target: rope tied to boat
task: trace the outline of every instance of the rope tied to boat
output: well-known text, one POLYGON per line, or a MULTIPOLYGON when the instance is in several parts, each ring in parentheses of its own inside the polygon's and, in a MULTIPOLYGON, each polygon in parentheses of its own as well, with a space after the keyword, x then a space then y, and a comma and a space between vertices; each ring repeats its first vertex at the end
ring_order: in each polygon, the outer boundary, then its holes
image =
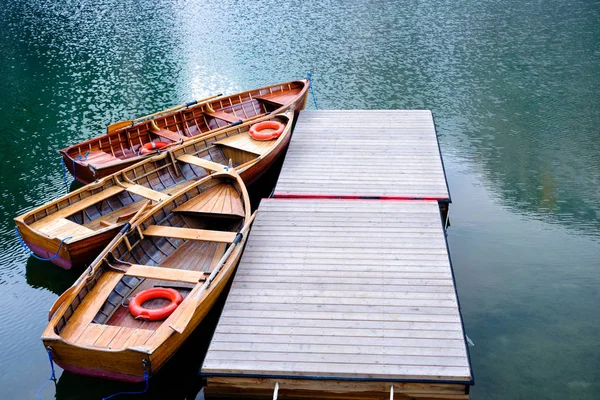
POLYGON ((66 241, 72 238, 72 236, 64 237, 66 238, 62 239, 56 252, 52 257, 46 258, 38 256, 29 248, 23 239, 18 229, 18 227, 15 227, 15 231, 22 247, 28 254, 41 261, 51 261, 57 258, 64 243, 66 241))
POLYGON ((306 77, 309 81, 309 89, 311 93, 311 97, 312 97, 315 108, 317 110, 319 109, 317 105, 316 96, 315 98, 314 90, 312 82, 312 73, 308 73, 307 72, 306 77))
POLYGON ((90 153, 88 150, 83 157, 81 154, 77 156, 73 159, 72 165, 73 169, 73 177, 75 182, 76 180, 76 161, 80 160, 82 161, 86 161, 90 153))
POLYGON ((103 397, 102 400, 108 400, 115 397, 122 395, 138 395, 143 394, 147 392, 149 388, 149 375, 147 369, 147 364, 146 360, 143 360, 142 363, 144 369, 143 373, 143 377, 146 385, 144 389, 145 390, 134 392, 118 392, 111 395, 107 397, 103 397))
POLYGON ((36 398, 39 400, 43 400, 43 399, 40 395, 40 391, 52 381, 56 384, 56 380, 55 371, 52 354, 52 349, 49 345, 46 350, 47 352, 51 368, 51 375, 49 379, 41 386, 40 386, 36 392, 36 398))

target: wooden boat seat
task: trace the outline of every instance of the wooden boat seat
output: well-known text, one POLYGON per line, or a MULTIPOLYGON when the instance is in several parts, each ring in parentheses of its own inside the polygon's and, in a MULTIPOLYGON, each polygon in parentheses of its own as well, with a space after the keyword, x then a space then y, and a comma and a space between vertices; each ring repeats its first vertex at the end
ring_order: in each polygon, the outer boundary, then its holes
POLYGON ((83 225, 86 227, 93 230, 97 230, 115 225, 119 225, 123 224, 131 219, 137 212, 146 202, 145 200, 140 200, 123 207, 85 224, 83 225))
POLYGON ((86 328, 77 341, 77 345, 113 349, 121 349, 143 345, 155 331, 150 329, 134 328, 90 323, 86 328))
POLYGON ((231 136, 215 142, 214 144, 217 145, 224 146, 254 154, 258 156, 268 153, 277 144, 277 140, 263 141, 253 140, 248 133, 242 133, 242 134, 231 136))
POLYGON ((296 90, 298 91, 275 92, 263 95, 255 96, 253 97, 256 99, 268 102, 278 107, 280 107, 293 101, 297 96, 300 90, 296 90))
POLYGON ((166 200, 171 197, 169 195, 153 190, 141 185, 126 182, 122 182, 121 185, 123 185, 128 192, 139 195, 139 196, 158 202, 166 200))
POLYGON ((85 159, 75 160, 76 163, 79 163, 85 166, 91 165, 94 166, 103 166, 111 163, 120 161, 120 159, 116 157, 112 154, 101 151, 90 151, 85 159))
POLYGON ((165 129, 159 129, 155 130, 150 130, 151 133, 158 136, 169 140, 173 142, 178 142, 182 141, 186 139, 186 137, 175 132, 165 129))
MULTIPOLYGON (((122 278, 123 273, 111 271, 105 271, 102 275, 93 289, 95 295, 91 296, 86 296, 70 318, 60 335, 64 339, 69 342, 78 343, 77 341, 82 335, 102 306, 117 283, 122 278)), ((82 340, 89 342, 90 338, 83 337, 82 340)))
POLYGON ((38 230, 50 236, 55 237, 61 240, 72 235, 72 239, 94 233, 94 231, 84 226, 71 221, 65 218, 57 218, 59 219, 54 219, 52 224, 48 224, 42 227, 38 228, 38 230))
POLYGON ((242 120, 242 118, 220 111, 208 111, 208 110, 203 113, 206 115, 226 121, 230 123, 233 123, 238 122, 242 120))
POLYGON ((124 275, 158 280, 173 281, 180 282, 193 283, 193 284, 204 281, 209 274, 208 272, 178 269, 134 264, 129 267, 124 275))
POLYGON ((194 165, 210 171, 224 171, 225 166, 221 164, 201 158, 187 154, 184 154, 176 158, 177 160, 185 163, 194 165))
POLYGON ((236 232, 229 232, 208 230, 184 228, 166 226, 152 225, 141 233, 145 236, 153 236, 174 238, 199 241, 204 241, 228 243, 232 243, 236 236, 236 232))
POLYGON ((121 349, 143 345, 155 331, 147 329, 122 327, 93 323, 89 323, 77 339, 74 344, 84 347, 88 346, 115 349, 121 349))
POLYGON ((197 196, 191 200, 186 202, 173 210, 175 212, 209 214, 214 214, 226 216, 241 217, 245 217, 242 201, 234 187, 229 184, 221 184, 197 196))
POLYGON ((31 224, 31 228, 39 230, 48 225, 50 225, 55 221, 70 216, 87 208, 92 205, 107 199, 125 190, 123 187, 117 186, 112 186, 98 193, 87 197, 75 203, 45 217, 35 223, 31 224))

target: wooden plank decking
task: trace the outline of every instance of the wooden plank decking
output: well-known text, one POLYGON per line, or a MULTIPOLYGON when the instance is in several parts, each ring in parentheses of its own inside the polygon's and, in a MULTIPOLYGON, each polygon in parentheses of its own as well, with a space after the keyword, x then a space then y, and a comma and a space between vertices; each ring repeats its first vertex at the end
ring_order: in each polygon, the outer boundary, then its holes
POLYGON ((317 111, 305 110, 300 113, 273 197, 351 197, 360 196, 382 198, 415 199, 433 199, 448 203, 450 199, 432 115, 429 110, 321 110, 317 111))
POLYGON ((262 201, 229 295, 202 368, 202 374, 207 378, 206 395, 272 397, 274 384, 278 381, 280 398, 382 398, 394 384, 397 398, 430 398, 467 399, 472 377, 454 282, 437 201, 269 199, 262 201))

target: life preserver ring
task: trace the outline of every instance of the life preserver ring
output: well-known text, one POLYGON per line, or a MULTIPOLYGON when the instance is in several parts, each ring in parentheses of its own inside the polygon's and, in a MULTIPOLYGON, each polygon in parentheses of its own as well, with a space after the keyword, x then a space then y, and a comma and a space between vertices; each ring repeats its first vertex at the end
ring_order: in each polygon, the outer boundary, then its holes
POLYGON ((174 289, 157 287, 145 290, 139 293, 130 301, 128 306, 130 312, 134 317, 151 321, 161 320, 166 318, 173 313, 173 312, 183 300, 183 299, 180 293, 174 289), (147 301, 158 298, 171 300, 171 302, 166 306, 161 308, 151 309, 142 307, 142 304, 147 301))
POLYGON ((277 121, 265 121, 252 125, 249 131, 250 136, 254 139, 262 141, 266 141, 275 139, 279 137, 283 133, 285 126, 284 124, 277 121), (268 132, 262 132, 268 129, 268 132))
POLYGON ((145 144, 140 148, 140 155, 144 155, 149 154, 157 150, 161 150, 171 144, 167 142, 150 142, 145 144))

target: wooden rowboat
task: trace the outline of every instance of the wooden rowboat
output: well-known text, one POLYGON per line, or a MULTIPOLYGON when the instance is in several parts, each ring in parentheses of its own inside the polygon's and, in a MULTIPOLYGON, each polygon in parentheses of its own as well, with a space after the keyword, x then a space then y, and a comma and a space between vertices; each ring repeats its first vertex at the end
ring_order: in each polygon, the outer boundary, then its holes
MULTIPOLYGON (((106 253, 85 271, 79 281, 59 298, 51 310, 50 321, 42 336, 45 347, 51 350, 53 360, 64 369, 75 373, 134 382, 141 381, 159 370, 203 319, 227 284, 239 260, 254 215, 250 215, 250 203, 244 183, 234 170, 212 174, 154 207, 109 248, 106 253), (123 303, 137 294, 153 287, 174 288, 184 299, 171 315, 164 320, 151 321, 134 317, 123 303)), ((147 308, 160 308, 169 303, 164 299, 154 299, 142 304, 147 308)))
POLYGON ((156 113, 136 120, 119 122, 108 127, 106 134, 60 150, 65 166, 77 181, 86 184, 121 170, 151 156, 153 154, 141 154, 142 148, 154 144, 168 147, 177 145, 197 137, 201 137, 268 114, 280 113, 292 106, 298 112, 304 108, 309 86, 307 80, 298 80, 275 85, 220 98, 193 102, 156 113))
POLYGON ((250 184, 260 177, 283 153, 290 140, 294 114, 291 110, 284 114, 269 116, 196 139, 134 165, 19 216, 14 219, 21 237, 30 250, 39 257, 52 258, 51 262, 65 269, 80 267, 89 262, 104 248, 126 223, 148 200, 155 203, 169 199, 171 195, 196 180, 203 178, 213 171, 220 171, 229 164, 236 169, 246 184, 250 184), (256 141, 250 138, 248 132, 252 125, 261 121, 278 121, 286 126, 279 139, 269 141, 256 141))

